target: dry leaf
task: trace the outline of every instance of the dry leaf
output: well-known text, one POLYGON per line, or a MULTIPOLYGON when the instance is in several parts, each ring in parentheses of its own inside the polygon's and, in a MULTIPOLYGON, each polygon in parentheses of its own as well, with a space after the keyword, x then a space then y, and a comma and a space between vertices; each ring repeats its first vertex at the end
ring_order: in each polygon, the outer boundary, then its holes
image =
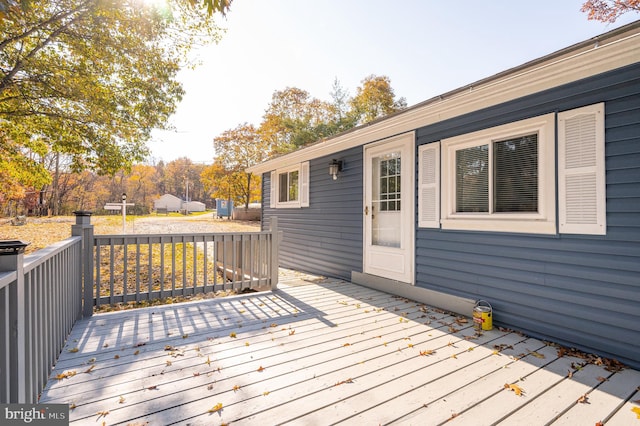
POLYGON ((637 419, 640 419, 640 407, 635 407, 631 408, 631 411, 635 413, 637 417, 637 419))
POLYGON ((414 345, 410 343, 409 345, 408 343, 408 348, 413 348, 414 345))
POLYGON ((119 403, 122 404, 125 402, 125 398, 122 396, 120 396, 119 399, 119 403))
POLYGON ((457 355, 456 354, 452 354, 451 357, 452 358, 457 359, 457 355))
POLYGON ((335 386, 337 386, 348 383, 353 383, 352 377, 347 379, 336 383, 335 386))
POLYGON ((241 387, 242 386, 236 385, 233 387, 233 390, 234 392, 239 390, 241 387))
POLYGON ((274 328, 272 327, 276 327, 279 326, 275 323, 272 323, 271 322, 270 327, 274 328))
POLYGON ((350 346, 350 343, 346 343, 342 346, 345 347, 350 346))
POLYGON ((518 396, 522 396, 522 395, 524 392, 522 388, 515 384, 504 384, 504 388, 512 391, 518 396))
POLYGON ((499 351, 497 350, 493 350, 492 355, 499 355, 499 351))
POLYGON ((181 336, 183 337, 181 338, 185 339, 189 337, 189 335, 187 334, 185 334, 181 336))
POLYGON ((264 367, 260 366, 257 370, 259 372, 260 372, 264 371, 264 367))
POLYGON ((151 390, 156 390, 157 388, 157 386, 155 385, 151 385, 153 386, 150 386, 146 389, 151 390))
POLYGON ((219 411, 223 408, 223 404, 221 403, 217 403, 215 406, 208 410, 208 413, 214 413, 219 411))
POLYGON ((97 420, 104 416, 105 418, 109 413, 108 409, 103 411, 100 411, 96 413, 98 415, 98 419, 97 420))
POLYGON ((141 351, 137 350, 134 352, 134 355, 138 355, 140 352, 141 351))
POLYGON ((89 373, 95 368, 95 364, 93 365, 91 365, 88 369, 83 372, 85 373, 89 373))
POLYGON ((577 402, 580 403, 588 403, 588 396, 585 394, 578 398, 577 402))
POLYGON ((422 356, 426 356, 434 354, 436 352, 433 350, 423 350, 425 351, 420 351, 420 355, 422 356))
POLYGON ((211 362, 210 358, 211 357, 207 356, 207 361, 205 363, 210 366, 211 362))
POLYGON ((529 351, 529 354, 537 358, 542 359, 546 358, 545 355, 534 351, 529 351))
POLYGON ((295 330, 291 330, 289 333, 289 335, 294 335, 295 334, 295 330))
POLYGON ((569 370, 567 376, 570 380, 573 376, 573 371, 569 370))
POLYGON ((68 407, 73 410, 74 409, 77 407, 75 403, 73 403, 68 407))
POLYGON ((249 342, 245 342, 245 346, 250 346, 250 343, 249 342))
POLYGON ((270 392, 269 391, 265 391, 264 393, 263 391, 263 396, 265 396, 269 395, 270 392))
POLYGON ((169 360, 166 361, 166 366, 171 366, 172 364, 173 363, 169 360))
POLYGON ((73 353, 77 353, 79 350, 76 346, 75 348, 69 349, 68 352, 73 353))
POLYGON ((114 354, 114 359, 119 359, 120 357, 120 356, 116 354, 115 356, 114 354))
POLYGON ((76 371, 74 370, 65 372, 62 373, 57 375, 56 377, 59 381, 60 380, 67 378, 72 377, 76 375, 76 371))
POLYGON ((608 379, 601 376, 598 376, 597 379, 598 381, 603 382, 608 381, 608 379))
POLYGON ((236 338, 236 334, 235 332, 231 332, 229 336, 232 338, 236 338))

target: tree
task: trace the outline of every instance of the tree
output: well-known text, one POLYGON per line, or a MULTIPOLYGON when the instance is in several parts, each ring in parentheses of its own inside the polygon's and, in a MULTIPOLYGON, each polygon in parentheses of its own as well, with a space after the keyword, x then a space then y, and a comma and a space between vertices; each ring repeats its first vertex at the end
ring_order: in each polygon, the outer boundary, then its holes
MULTIPOLYGON (((248 208, 250 202, 255 193, 255 186, 252 180, 252 174, 244 171, 249 167, 259 163, 267 158, 267 145, 253 125, 245 123, 225 132, 214 139, 214 148, 217 156, 216 160, 217 166, 215 171, 220 177, 221 173, 226 177, 224 182, 229 198, 237 198, 248 208)), ((222 186, 219 182, 217 186, 222 186)))
POLYGON ((184 92, 175 75, 185 63, 185 53, 197 43, 216 41, 220 31, 215 23, 213 13, 228 11, 229 0, 197 0, 167 1, 164 7, 151 7, 138 0, 53 0, 45 2, 1 0, 0 35, 0 189, 5 198, 20 195, 15 186, 39 188, 52 180, 39 159, 51 152, 68 155, 72 171, 90 169, 102 173, 113 173, 143 159, 149 153, 145 144, 153 128, 165 128, 168 118, 174 111, 184 92), (200 4, 207 7, 191 7, 200 4))
POLYGON ((402 98, 396 100, 394 92, 391 86, 390 78, 386 76, 379 76, 371 75, 362 80, 362 86, 357 88, 357 93, 349 102, 351 109, 350 114, 354 114, 354 120, 359 124, 363 124, 388 115, 406 108, 406 100, 402 98))
POLYGON ((286 153, 335 133, 335 129, 332 125, 332 120, 336 114, 335 108, 330 104, 311 97, 307 91, 293 87, 289 87, 283 90, 274 92, 271 102, 268 107, 258 130, 263 140, 268 143, 271 155, 286 153))
POLYGON ((613 23, 623 14, 629 12, 640 12, 640 0, 587 0, 582 6, 581 11, 587 13, 588 13, 588 20, 597 20, 603 22, 608 22, 613 23))

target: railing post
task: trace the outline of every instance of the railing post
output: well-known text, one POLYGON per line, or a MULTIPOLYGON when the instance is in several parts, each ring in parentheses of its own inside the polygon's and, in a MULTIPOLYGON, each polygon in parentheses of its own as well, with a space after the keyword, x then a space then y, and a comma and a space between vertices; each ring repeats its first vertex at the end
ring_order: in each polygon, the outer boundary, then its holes
POLYGON ((83 305, 82 316, 89 317, 93 315, 93 302, 94 298, 93 293, 94 284, 93 279, 93 262, 94 258, 93 253, 94 242, 93 238, 94 234, 94 229, 90 219, 92 212, 86 211, 75 211, 74 214, 76 217, 76 224, 72 225, 72 236, 82 236, 82 244, 81 267, 78 272, 81 276, 83 287, 83 294, 78 297, 83 297, 83 305))
POLYGON ((271 290, 276 290, 277 288, 279 276, 279 247, 280 237, 278 227, 278 217, 272 216, 270 220, 271 244, 271 290))
POLYGON ((8 347, 9 361, 10 377, 10 386, 9 402, 18 403, 26 403, 26 356, 25 352, 26 340, 25 318, 24 263, 24 255, 25 247, 29 244, 19 241, 1 241, 0 246, 0 272, 16 271, 16 281, 9 288, 8 319, 10 327, 8 347))

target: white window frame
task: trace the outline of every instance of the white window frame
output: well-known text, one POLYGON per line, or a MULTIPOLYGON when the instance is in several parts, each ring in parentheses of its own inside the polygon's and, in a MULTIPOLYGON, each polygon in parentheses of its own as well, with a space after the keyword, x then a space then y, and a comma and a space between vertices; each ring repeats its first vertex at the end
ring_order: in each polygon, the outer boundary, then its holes
MULTIPOLYGON (((552 113, 442 140, 441 144, 442 194, 441 207, 441 229, 532 233, 547 234, 556 234, 556 227, 555 137, 555 114, 552 113), (494 142, 534 133, 538 134, 538 213, 456 213, 456 154, 458 150, 484 145, 490 145, 494 142)), ((490 157, 490 176, 492 176, 493 161, 490 157)), ((489 193, 490 205, 492 198, 492 189, 489 193)))
POLYGON ((275 208, 294 208, 309 207, 309 162, 305 162, 271 171, 271 178, 270 207, 275 208), (280 202, 280 187, 279 189, 280 175, 285 173, 289 173, 298 171, 298 199, 292 201, 280 202))

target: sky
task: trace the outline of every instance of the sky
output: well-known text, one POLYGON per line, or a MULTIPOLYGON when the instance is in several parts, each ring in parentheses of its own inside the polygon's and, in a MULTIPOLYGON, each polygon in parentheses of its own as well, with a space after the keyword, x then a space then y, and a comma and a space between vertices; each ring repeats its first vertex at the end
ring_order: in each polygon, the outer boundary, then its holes
POLYGON ((328 101, 335 79, 352 97, 364 78, 370 75, 389 76, 396 97, 404 97, 410 106, 593 37, 639 19, 639 13, 626 13, 613 24, 590 21, 580 9, 584 0, 456 0, 234 0, 226 18, 219 20, 219 25, 226 29, 220 42, 199 49, 191 54, 202 64, 194 70, 182 70, 178 77, 186 92, 170 122, 174 131, 153 131, 149 145, 152 163, 186 157, 197 163, 211 164, 215 156, 213 138, 244 123, 259 125, 275 91, 293 87, 305 90, 313 97, 328 101))

